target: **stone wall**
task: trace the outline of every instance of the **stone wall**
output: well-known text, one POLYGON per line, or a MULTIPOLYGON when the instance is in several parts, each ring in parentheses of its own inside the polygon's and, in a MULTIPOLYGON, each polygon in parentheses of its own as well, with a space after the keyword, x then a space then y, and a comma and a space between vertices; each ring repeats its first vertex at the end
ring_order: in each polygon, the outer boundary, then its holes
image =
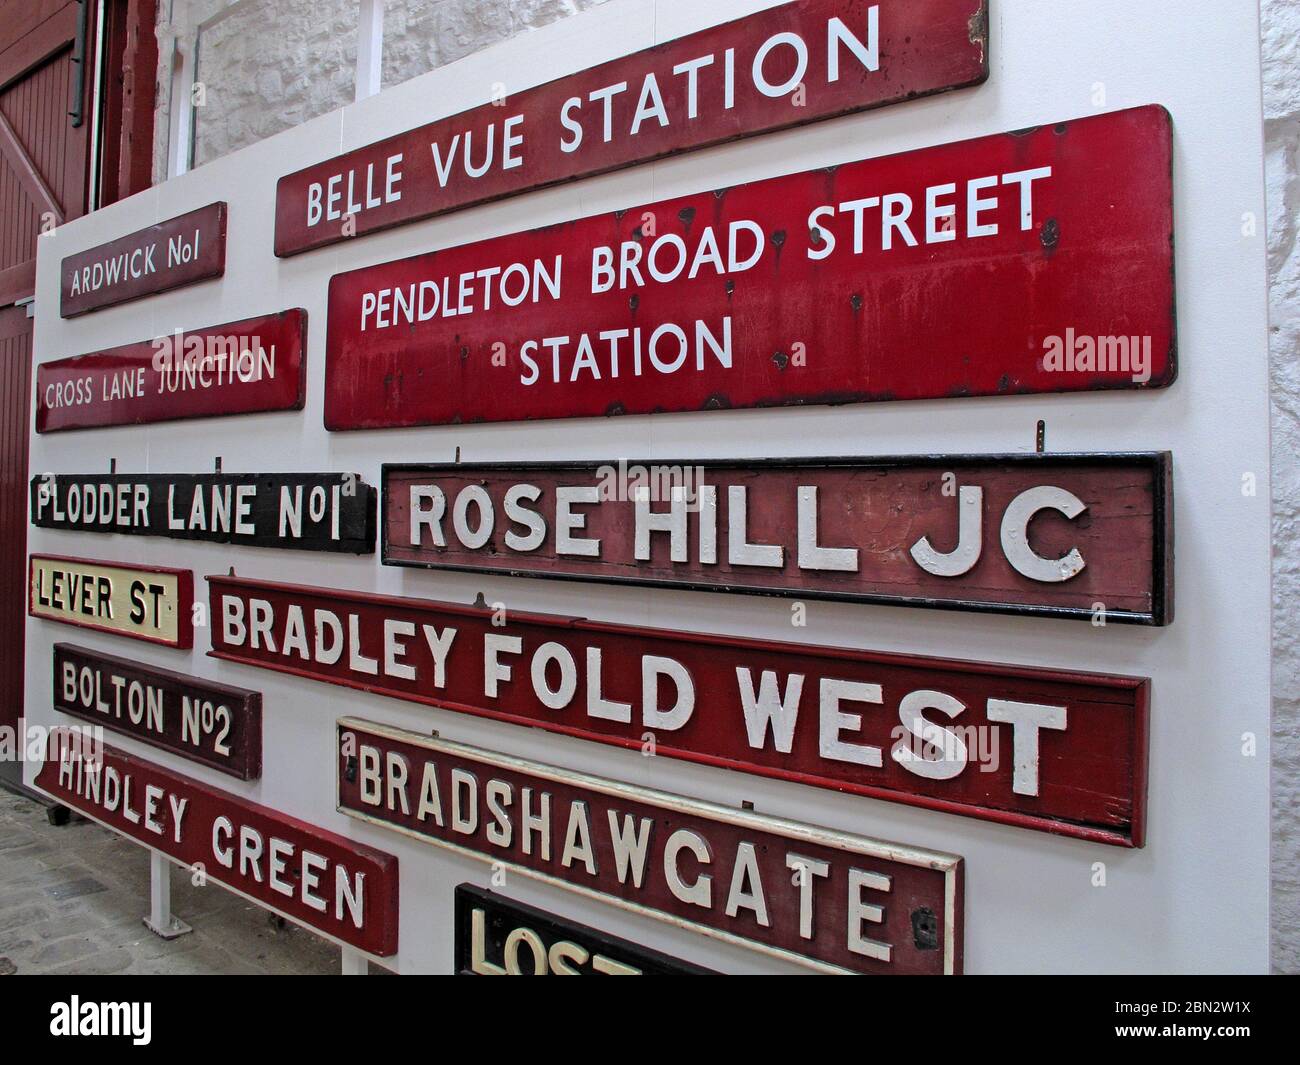
MULTIPOLYGON (((1273 965, 1278 971, 1300 972, 1300 624, 1296 615, 1300 594, 1300 326, 1300 5, 1294 0, 1261 0, 1267 179, 1271 322, 1274 544, 1273 907, 1273 965)), ((353 100, 358 0, 250 0, 202 39, 198 69, 206 97, 197 114, 195 163, 212 159, 353 100)), ((560 19, 605 0, 386 0, 382 84, 393 85, 512 36, 560 19)), ((161 23, 159 115, 156 124, 155 179, 165 179, 172 34, 190 40, 194 27, 224 6, 224 0, 174 0, 170 23, 161 23)))
MULTIPOLYGON (((350 103, 354 98, 359 0, 247 0, 235 10, 199 36, 197 75, 202 94, 195 110, 194 166, 350 103)), ((386 0, 381 84, 387 87, 447 64, 490 45, 604 2, 600 0, 386 0)), ((192 41, 195 30, 227 6, 224 0, 174 0, 169 17, 164 11, 160 30, 159 108, 155 124, 155 181, 166 176, 170 116, 171 40, 192 41)))
POLYGON ((1300 6, 1293 0, 1261 0, 1270 291, 1274 545, 1273 698, 1273 744, 1272 767, 1273 825, 1272 957, 1275 971, 1300 974, 1300 625, 1296 614, 1300 596, 1300 398, 1300 169, 1300 6))

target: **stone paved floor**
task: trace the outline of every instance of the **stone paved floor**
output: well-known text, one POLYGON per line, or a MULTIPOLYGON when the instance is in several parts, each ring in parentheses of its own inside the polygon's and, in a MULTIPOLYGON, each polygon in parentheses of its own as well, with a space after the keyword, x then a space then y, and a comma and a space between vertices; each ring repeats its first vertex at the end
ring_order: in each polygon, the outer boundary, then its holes
POLYGON ((52 973, 87 974, 337 974, 340 969, 340 949, 217 886, 194 887, 178 867, 172 871, 172 905, 174 914, 194 927, 194 932, 169 942, 153 935, 141 922, 149 907, 149 854, 144 848, 81 818, 59 828, 48 824, 45 806, 0 788, 0 975, 52 973))

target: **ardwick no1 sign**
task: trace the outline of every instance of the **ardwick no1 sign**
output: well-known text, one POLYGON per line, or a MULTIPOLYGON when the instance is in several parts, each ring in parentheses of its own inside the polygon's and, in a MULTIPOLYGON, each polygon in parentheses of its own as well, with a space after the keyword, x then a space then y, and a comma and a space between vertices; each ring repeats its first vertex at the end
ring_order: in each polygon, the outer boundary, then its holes
POLYGON ((1147 106, 760 181, 510 235, 336 275, 329 284, 325 424, 331 430, 791 405, 1162 387, 1175 377, 1171 131, 1167 111, 1147 106))
POLYGON ((202 868, 205 877, 336 940, 380 957, 396 954, 398 943, 398 862, 395 857, 105 745, 96 746, 77 730, 53 729, 35 780, 37 788, 78 812, 190 868, 202 868))
POLYGON ((262 474, 117 474, 52 474, 35 476, 30 485, 32 522, 36 527, 165 537, 252 546, 369 554, 375 549, 375 489, 353 473, 262 474))
POLYGON ((284 256, 483 202, 740 138, 976 84, 987 77, 987 0, 804 0, 765 10, 526 90, 494 97, 490 103, 355 150, 281 178, 277 188, 275 253, 284 256))
POLYGON ((170 671, 71 644, 56 643, 53 647, 53 705, 58 710, 176 754, 243 780, 259 779, 262 765, 262 698, 260 693, 170 671))
POLYGON ((337 805, 346 814, 627 909, 827 972, 949 974, 962 972, 963 864, 960 857, 838 832, 579 773, 354 718, 338 720, 337 805))
POLYGON ((30 556, 29 615, 183 649, 193 646, 193 576, 190 570, 130 565, 46 555, 30 556))
POLYGON ((383 559, 388 564, 523 575, 1091 618, 1164 625, 1172 616, 1172 480, 1168 453, 956 456, 719 461, 396 465, 383 467, 383 559))
POLYGON ((227 205, 218 202, 63 259, 61 266, 61 317, 68 318, 223 275, 225 266, 227 205))
POLYGON ((1002 665, 610 624, 582 619, 210 576, 211 656, 450 710, 638 750, 653 735, 655 754, 1120 846, 1142 846, 1145 829, 1148 681, 1141 678, 1002 665))
POLYGON ((455 914, 454 971, 462 975, 717 975, 714 971, 700 967, 484 890, 463 883, 455 889, 455 914))
POLYGON ((62 430, 142 424, 192 418, 301 409, 304 401, 305 373, 306 311, 296 309, 169 335, 64 359, 41 363, 36 367, 36 431, 42 433, 62 430))

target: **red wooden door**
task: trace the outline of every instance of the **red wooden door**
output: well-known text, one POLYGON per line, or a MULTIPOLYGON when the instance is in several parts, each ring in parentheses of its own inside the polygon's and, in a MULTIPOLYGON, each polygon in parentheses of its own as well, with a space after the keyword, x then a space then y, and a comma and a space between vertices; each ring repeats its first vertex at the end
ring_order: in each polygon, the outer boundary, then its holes
MULTIPOLYGON (((0 728, 16 728, 23 706, 28 447, 30 424, 31 322, 22 303, 34 294, 36 240, 41 232, 85 213, 87 207, 89 137, 92 124, 94 2, 70 0, 0 0, 0 590, 0 728)), ((21 764, 0 759, 0 783, 20 783, 21 764)))

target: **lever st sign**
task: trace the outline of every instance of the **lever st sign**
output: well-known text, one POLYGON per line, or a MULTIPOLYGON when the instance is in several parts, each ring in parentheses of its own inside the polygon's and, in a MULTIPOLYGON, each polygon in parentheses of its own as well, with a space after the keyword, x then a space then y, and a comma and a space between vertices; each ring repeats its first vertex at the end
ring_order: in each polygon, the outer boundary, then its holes
POLYGON ((759 181, 469 244, 339 274, 330 280, 324 424, 332 430, 812 404, 1162 387, 1174 379, 1172 133, 1165 109, 1148 106, 759 181))

